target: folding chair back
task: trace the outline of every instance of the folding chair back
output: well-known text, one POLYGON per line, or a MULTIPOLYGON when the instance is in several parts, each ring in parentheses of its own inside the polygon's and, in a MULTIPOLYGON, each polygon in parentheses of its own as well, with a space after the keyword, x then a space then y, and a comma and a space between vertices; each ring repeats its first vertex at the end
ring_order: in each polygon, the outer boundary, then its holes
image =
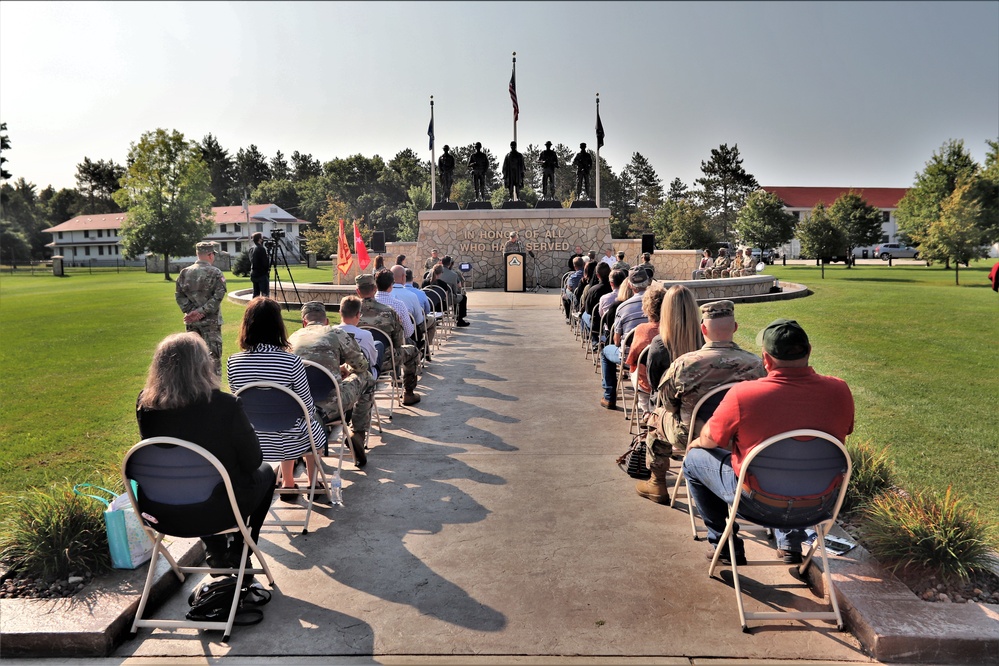
POLYGON ((303 359, 303 363, 313 400, 317 407, 320 402, 328 402, 335 394, 336 414, 326 414, 326 420, 324 424, 327 428, 327 443, 330 442, 337 427, 340 429, 338 463, 338 476, 342 469, 343 453, 347 438, 351 437, 351 431, 347 424, 345 412, 343 407, 339 384, 329 369, 315 362, 303 359))
POLYGON ((401 393, 401 368, 397 367, 393 343, 389 335, 384 331, 376 327, 364 325, 360 327, 371 332, 376 345, 381 344, 384 350, 379 367, 379 373, 376 380, 376 384, 388 384, 390 392, 389 412, 388 419, 392 418, 394 408, 397 404, 401 407, 401 397, 397 394, 401 393), (390 364, 387 369, 383 367, 386 361, 390 364))
POLYGON ((742 629, 746 632, 748 620, 781 619, 833 620, 841 630, 843 623, 832 581, 824 538, 838 516, 852 471, 850 455, 841 442, 827 433, 818 430, 800 429, 781 433, 769 438, 752 449, 742 462, 738 483, 740 489, 731 505, 727 522, 709 569, 709 576, 714 574, 721 548, 728 541, 732 565, 733 581, 742 629), (764 528, 785 530, 815 528, 816 537, 798 569, 803 575, 817 548, 822 561, 824 588, 832 610, 826 611, 785 611, 745 612, 738 568, 750 566, 784 565, 780 560, 749 561, 740 566, 735 556, 734 527, 737 520, 749 521, 764 528))
POLYGON ((121 466, 122 479, 135 514, 143 517, 143 527, 153 539, 154 546, 147 575, 131 630, 133 634, 141 627, 215 629, 224 631, 223 642, 229 641, 240 595, 235 595, 226 620, 208 621, 143 618, 153 587, 159 558, 164 557, 179 580, 184 581, 187 573, 217 573, 237 575, 236 588, 241 588, 246 573, 263 573, 273 587, 274 581, 266 561, 251 537, 244 518, 240 513, 230 477, 218 458, 197 444, 171 437, 155 437, 140 441, 126 453, 121 466), (213 568, 209 566, 180 566, 162 543, 164 536, 199 537, 239 532, 244 542, 238 568, 213 568), (247 556, 250 551, 256 555, 261 568, 247 568, 247 556), (138 491, 134 493, 133 482, 138 491))
MULTIPOLYGON (((315 464, 316 475, 307 488, 302 490, 306 497, 305 518, 300 521, 276 520, 265 523, 274 526, 302 526, 303 534, 307 533, 313 507, 317 481, 321 482, 330 501, 334 500, 331 484, 327 478, 312 431, 312 414, 302 399, 290 389, 277 383, 260 381, 247 383, 233 394, 240 398, 247 417, 256 432, 280 433, 293 430, 300 421, 304 421, 304 428, 310 442, 310 450, 305 455, 311 455, 315 464)), ((289 489, 276 489, 277 494, 288 494, 289 489)))

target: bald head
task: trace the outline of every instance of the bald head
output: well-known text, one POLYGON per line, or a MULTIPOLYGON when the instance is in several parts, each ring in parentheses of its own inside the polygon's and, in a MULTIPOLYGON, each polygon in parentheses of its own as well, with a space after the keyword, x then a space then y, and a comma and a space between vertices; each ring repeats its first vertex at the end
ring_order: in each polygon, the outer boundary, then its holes
POLYGON ((391 270, 393 275, 394 283, 399 284, 405 284, 406 280, 406 269, 404 266, 396 264, 398 265, 393 266, 391 270))

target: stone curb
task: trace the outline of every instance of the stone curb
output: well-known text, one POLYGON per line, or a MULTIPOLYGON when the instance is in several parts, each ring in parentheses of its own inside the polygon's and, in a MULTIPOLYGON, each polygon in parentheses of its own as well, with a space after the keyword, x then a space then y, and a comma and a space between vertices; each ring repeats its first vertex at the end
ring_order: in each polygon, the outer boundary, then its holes
MULTIPOLYGON (((77 597, 51 600, 7 599, 0 600, 0 655, 3 659, 18 657, 107 657, 128 637, 148 570, 148 565, 130 571, 118 570, 97 578, 77 597)), ((154 608, 180 588, 181 583, 162 557, 157 566, 156 578, 148 606, 154 608)), ((204 558, 204 549, 199 539, 176 539, 169 546, 169 551, 181 566, 195 565, 204 558)))

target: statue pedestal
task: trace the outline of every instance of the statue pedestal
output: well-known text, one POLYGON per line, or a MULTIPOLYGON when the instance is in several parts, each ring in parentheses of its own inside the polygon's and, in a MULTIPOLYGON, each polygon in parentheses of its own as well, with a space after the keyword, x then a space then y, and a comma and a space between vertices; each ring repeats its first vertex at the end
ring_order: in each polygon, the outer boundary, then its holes
POLYGON ((492 205, 490 201, 471 201, 466 204, 465 210, 492 210, 492 205))
POLYGON ((571 203, 570 208, 597 208, 595 200, 589 199, 585 200, 576 200, 571 203))
POLYGON ((502 205, 502 209, 528 209, 529 207, 527 203, 528 202, 517 200, 518 201, 511 200, 505 201, 502 205))
POLYGON ((554 200, 539 200, 535 206, 536 209, 559 209, 563 208, 561 202, 554 200))
POLYGON ((434 204, 431 210, 459 210, 459 206, 456 202, 446 201, 442 201, 434 204))

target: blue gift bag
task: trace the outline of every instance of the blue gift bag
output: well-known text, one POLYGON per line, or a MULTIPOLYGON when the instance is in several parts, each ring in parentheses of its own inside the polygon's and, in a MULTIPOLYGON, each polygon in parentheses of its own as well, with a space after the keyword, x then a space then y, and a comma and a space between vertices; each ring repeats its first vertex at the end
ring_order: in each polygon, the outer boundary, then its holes
POLYGON ((150 559, 154 545, 135 513, 127 494, 116 495, 113 491, 90 484, 77 484, 73 489, 75 493, 99 501, 107 507, 104 515, 112 566, 119 569, 135 569, 150 559), (86 492, 80 492, 84 489, 106 493, 111 499, 86 492))

